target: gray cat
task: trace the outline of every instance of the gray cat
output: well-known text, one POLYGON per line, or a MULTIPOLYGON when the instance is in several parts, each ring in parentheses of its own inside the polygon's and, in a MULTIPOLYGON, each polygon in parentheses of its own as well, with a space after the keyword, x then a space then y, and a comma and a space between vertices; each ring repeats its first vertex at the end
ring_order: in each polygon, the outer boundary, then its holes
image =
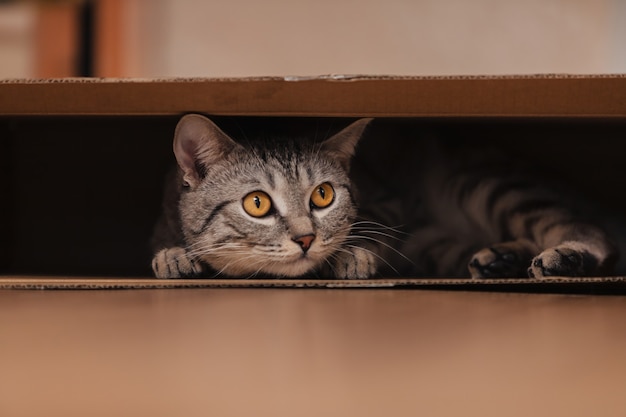
POLYGON ((306 144, 299 141, 242 145, 235 142, 207 118, 197 115, 186 115, 179 123, 175 132, 174 149, 179 168, 176 179, 169 182, 164 215, 157 227, 155 239, 157 251, 152 263, 155 275, 164 279, 205 274, 241 277, 256 276, 295 277, 318 271, 323 275, 344 278, 366 278, 376 273, 376 253, 357 245, 351 231, 357 212, 348 172, 355 147, 370 119, 362 119, 319 145, 306 144))
POLYGON ((609 273, 617 257, 613 243, 602 229, 579 218, 557 192, 510 169, 489 171, 483 168, 491 163, 488 155, 452 157, 432 147, 429 141, 413 141, 402 147, 392 147, 389 142, 379 140, 355 158, 356 147, 371 119, 358 120, 323 142, 268 140, 235 142, 209 119, 199 115, 187 115, 180 120, 175 132, 174 151, 179 168, 167 182, 163 215, 155 230, 153 270, 158 278, 200 277, 293 277, 366 278, 374 276, 471 276, 475 278, 504 277, 585 276, 609 273), (378 164, 386 152, 391 159, 415 155, 411 164, 378 164))

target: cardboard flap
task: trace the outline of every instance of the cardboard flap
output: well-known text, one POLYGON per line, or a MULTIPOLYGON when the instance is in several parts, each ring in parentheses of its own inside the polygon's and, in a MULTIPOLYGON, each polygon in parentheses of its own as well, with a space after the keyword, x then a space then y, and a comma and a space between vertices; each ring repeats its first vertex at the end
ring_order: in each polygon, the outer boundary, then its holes
POLYGON ((289 116, 456 117, 568 117, 626 117, 626 104, 623 93, 626 89, 626 75, 585 76, 564 75, 528 76, 406 77, 368 76, 345 76, 206 79, 109 79, 79 78, 36 80, 0 80, 0 115, 178 115, 188 112, 197 112, 215 115, 289 116))

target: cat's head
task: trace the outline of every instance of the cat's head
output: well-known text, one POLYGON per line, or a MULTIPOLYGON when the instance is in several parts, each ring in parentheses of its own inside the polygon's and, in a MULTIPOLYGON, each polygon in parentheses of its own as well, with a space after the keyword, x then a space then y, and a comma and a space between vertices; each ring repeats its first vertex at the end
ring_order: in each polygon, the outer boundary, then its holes
POLYGON ((261 275, 297 277, 318 268, 341 249, 356 215, 356 209, 348 173, 355 147, 370 119, 360 119, 325 141, 316 144, 295 140, 288 142, 251 142, 245 145, 235 142, 211 121, 201 115, 188 115, 183 117, 176 128, 174 150, 180 170, 180 179, 183 188, 179 207, 183 229, 189 253, 206 263, 221 274, 238 277, 261 275))

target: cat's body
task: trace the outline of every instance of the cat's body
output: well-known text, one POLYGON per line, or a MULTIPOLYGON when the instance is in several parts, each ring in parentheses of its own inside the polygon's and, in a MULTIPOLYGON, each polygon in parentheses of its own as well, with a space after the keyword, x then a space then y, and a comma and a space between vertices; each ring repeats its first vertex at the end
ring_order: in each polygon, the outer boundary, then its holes
POLYGON ((586 276, 608 273, 616 259, 616 249, 602 229, 583 220, 559 193, 496 156, 481 151, 471 155, 451 144, 436 147, 435 140, 424 138, 403 143, 403 147, 393 147, 394 138, 370 140, 363 143, 353 160, 353 154, 369 120, 361 119, 326 141, 313 143, 305 140, 252 140, 245 144, 236 143, 206 118, 190 114, 178 124, 174 147, 179 169, 168 181, 163 216, 155 232, 153 270, 158 277, 205 276, 245 277, 257 276, 290 277, 366 278, 378 275, 508 277, 564 275, 586 276))

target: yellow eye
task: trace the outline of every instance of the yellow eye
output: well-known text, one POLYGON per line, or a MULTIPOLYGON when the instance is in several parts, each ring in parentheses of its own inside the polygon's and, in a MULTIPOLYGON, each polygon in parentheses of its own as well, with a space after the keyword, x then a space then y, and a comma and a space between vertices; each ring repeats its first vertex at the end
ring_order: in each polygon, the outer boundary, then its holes
POLYGON ((313 208, 324 208, 329 206, 334 200, 334 195, 335 195, 333 187, 328 183, 323 183, 315 188, 315 189, 311 195, 310 201, 313 208))
POLYGON ((257 217, 262 217, 268 214, 272 207, 272 203, 270 197, 265 192, 259 191, 255 191, 245 196, 242 203, 244 209, 250 216, 257 217))

